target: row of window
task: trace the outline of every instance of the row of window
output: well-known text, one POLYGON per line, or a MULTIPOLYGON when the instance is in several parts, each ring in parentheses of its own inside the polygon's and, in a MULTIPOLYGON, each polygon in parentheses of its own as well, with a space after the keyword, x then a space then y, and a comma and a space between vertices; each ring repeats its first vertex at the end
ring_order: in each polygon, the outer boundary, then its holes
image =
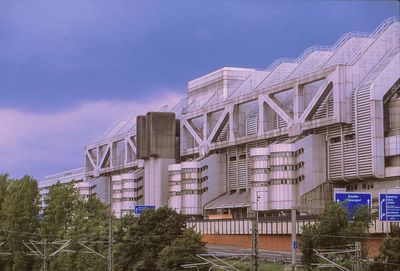
POLYGON ((266 187, 271 185, 288 184, 297 184, 301 181, 304 180, 304 176, 300 176, 299 178, 291 179, 281 179, 273 180, 262 182, 252 182, 251 186, 256 187, 266 187))
POLYGON ((202 194, 207 191, 208 191, 208 187, 206 187, 199 190, 187 190, 177 191, 173 191, 169 193, 170 196, 174 196, 191 195, 198 195, 202 194))
MULTIPOLYGON (((337 137, 332 137, 330 138, 330 142, 331 144, 340 143, 342 139, 342 137, 340 136, 335 136, 337 137)), ((355 140, 355 134, 347 134, 343 136, 345 142, 346 141, 350 141, 355 140)))
POLYGON ((137 201, 143 198, 143 195, 140 195, 136 197, 127 197, 117 198, 113 198, 113 202, 131 201, 137 201))
POLYGON ((272 166, 270 167, 270 171, 283 171, 292 170, 296 170, 300 168, 304 167, 304 162, 302 161, 295 165, 282 165, 272 166))
MULTIPOLYGON (((246 154, 242 154, 238 156, 239 160, 245 160, 246 158, 246 154)), ((229 156, 229 161, 232 162, 237 160, 237 156, 231 156, 230 158, 229 156)))
MULTIPOLYGON (((362 189, 372 189, 374 188, 374 184, 373 183, 367 184, 368 183, 363 183, 362 185, 362 189)), ((349 191, 353 191, 358 189, 358 185, 356 184, 352 185, 347 185, 347 190, 349 191)))
POLYGON ((143 185, 140 186, 135 188, 126 188, 119 190, 113 190, 113 192, 118 192, 120 193, 123 192, 121 193, 126 192, 135 192, 139 191, 143 189, 143 185))
POLYGON ((295 165, 284 165, 286 166, 279 165, 275 166, 271 166, 265 169, 255 168, 253 168, 250 170, 254 173, 269 173, 272 171, 280 171, 295 170, 299 169, 303 167, 304 167, 304 162, 302 161, 295 165))
POLYGON ((198 168, 198 172, 202 172, 208 169, 208 165, 206 165, 200 168, 198 168))

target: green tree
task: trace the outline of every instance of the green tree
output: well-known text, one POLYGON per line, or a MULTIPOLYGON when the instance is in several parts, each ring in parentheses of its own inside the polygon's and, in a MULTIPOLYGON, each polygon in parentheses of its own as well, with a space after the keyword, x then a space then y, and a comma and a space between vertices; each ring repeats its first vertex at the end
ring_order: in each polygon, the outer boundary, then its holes
MULTIPOLYGON (((3 218, 3 205, 9 182, 7 174, 0 174, 0 218, 3 218)), ((5 268, 5 262, 3 258, 3 257, 0 256, 0 270, 4 270, 5 268)), ((4 232, 1 231, 1 227, 0 229, 0 241, 4 241, 5 237, 5 236, 4 232)), ((0 219, 0 227, 2 226, 2 222, 0 219)), ((0 252, 2 248, 3 247, 0 247, 0 252)))
POLYGON ((381 255, 380 255, 374 259, 375 263, 371 266, 370 270, 375 271, 389 271, 400 270, 400 226, 394 223, 391 227, 391 231, 390 236, 385 239, 380 248, 381 255))
POLYGON ((83 202, 79 195, 79 191, 75 188, 73 184, 64 184, 58 183, 51 186, 45 201, 46 206, 44 211, 44 215, 41 226, 44 235, 64 237, 75 230, 75 220, 80 209, 83 208, 83 202))
POLYGON ((25 252, 25 248, 22 242, 28 239, 37 237, 39 225, 38 218, 40 207, 40 198, 36 180, 29 176, 24 176, 22 179, 9 181, 3 175, 1 183, 3 183, 2 194, 5 191, 1 213, 2 217, 0 224, 6 243, 6 249, 12 251, 12 255, 6 258, 6 262, 4 266, 4 270, 13 270, 17 271, 32 270, 36 260, 31 256, 27 256, 25 252), (8 183, 6 191, 4 190, 4 182, 8 183))
MULTIPOLYGON (((358 241, 362 241, 364 237, 368 237, 368 231, 371 221, 371 215, 368 207, 360 207, 356 209, 353 221, 349 221, 347 209, 341 204, 331 203, 326 206, 323 212, 315 224, 309 224, 303 227, 303 231, 301 237, 301 242, 302 260, 307 270, 311 270, 311 263, 318 262, 313 249, 328 248, 340 249, 341 248, 348 244, 353 244, 358 241)), ((346 261, 346 257, 336 257, 336 261, 346 261)), ((366 255, 365 248, 363 254, 366 255)))
POLYGON ((195 263, 200 262, 200 259, 195 255, 205 253, 205 243, 201 240, 201 236, 192 229, 186 229, 181 236, 176 239, 169 245, 164 248, 160 253, 157 262, 157 266, 160 271, 176 270, 181 269, 181 265, 191 263, 195 263))
POLYGON ((46 206, 42 223, 42 228, 45 235, 52 240, 62 239, 67 240, 72 240, 66 252, 59 253, 49 264, 49 270, 65 271, 68 270, 99 270, 97 271, 106 270, 107 262, 102 258, 97 255, 86 253, 89 252, 78 243, 86 241, 86 245, 103 255, 106 253, 106 242, 108 227, 108 219, 109 209, 96 198, 90 198, 86 201, 81 198, 77 189, 73 184, 61 184, 59 183, 52 186, 46 199, 46 206))
POLYGON ((147 210, 141 214, 138 218, 129 215, 122 219, 118 229, 117 237, 118 243, 116 247, 116 254, 117 270, 157 270, 156 263, 159 254, 165 247, 169 245, 177 238, 181 236, 185 226, 185 217, 166 207, 162 207, 155 210, 147 210))
POLYGON ((8 175, 6 174, 0 174, 0 215, 1 213, 3 204, 7 190, 8 184, 9 184, 8 175))

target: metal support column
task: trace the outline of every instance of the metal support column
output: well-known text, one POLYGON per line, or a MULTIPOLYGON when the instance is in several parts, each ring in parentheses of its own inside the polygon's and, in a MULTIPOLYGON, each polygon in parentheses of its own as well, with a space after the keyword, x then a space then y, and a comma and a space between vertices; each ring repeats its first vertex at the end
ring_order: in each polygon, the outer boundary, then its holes
POLYGON ((292 251, 291 260, 292 270, 296 270, 296 255, 297 245, 294 244, 297 244, 296 235, 296 230, 297 216, 296 218, 297 212, 295 208, 292 208, 291 213, 291 227, 292 251))

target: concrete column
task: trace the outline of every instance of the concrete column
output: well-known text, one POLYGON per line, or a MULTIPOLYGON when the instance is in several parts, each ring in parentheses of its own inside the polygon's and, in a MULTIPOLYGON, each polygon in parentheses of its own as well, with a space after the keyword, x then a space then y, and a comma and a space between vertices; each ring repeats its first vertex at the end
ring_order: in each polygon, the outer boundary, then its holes
POLYGON ((265 117, 264 100, 259 98, 258 99, 258 107, 259 105, 258 112, 259 112, 258 117, 259 124, 258 131, 258 136, 262 136, 264 133, 264 121, 265 117))
POLYGON ((297 122, 298 122, 299 119, 304 110, 304 92, 301 86, 300 88, 297 82, 293 87, 294 91, 294 97, 293 101, 294 105, 293 109, 294 117, 294 121, 297 122))

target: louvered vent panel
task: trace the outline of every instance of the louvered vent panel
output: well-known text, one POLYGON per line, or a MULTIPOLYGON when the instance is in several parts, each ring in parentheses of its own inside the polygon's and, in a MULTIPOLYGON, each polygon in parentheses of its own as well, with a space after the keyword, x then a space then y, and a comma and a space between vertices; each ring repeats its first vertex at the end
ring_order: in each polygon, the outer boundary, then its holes
POLYGON ((256 115, 252 116, 249 116, 246 121, 246 134, 247 136, 252 135, 256 135, 258 130, 258 116, 256 115))
POLYGON ((238 146, 238 181, 239 189, 246 189, 247 179, 247 157, 246 146, 244 145, 240 146, 238 146))
POLYGON ((251 171, 252 165, 250 155, 250 150, 253 148, 260 147, 259 143, 260 144, 265 144, 266 146, 266 142, 265 140, 261 142, 256 142, 248 143, 247 146, 247 187, 250 187, 251 183, 251 171))
POLYGON ((229 127, 229 122, 227 122, 224 126, 217 138, 216 137, 216 142, 219 142, 228 141, 229 127))
POLYGON ((327 134, 327 128, 325 127, 320 127, 318 128, 317 128, 314 130, 315 134, 327 134))
POLYGON ((280 128, 287 127, 287 124, 286 123, 280 115, 275 113, 274 129, 280 128))
POLYGON ((333 116, 333 93, 331 90, 330 92, 325 98, 313 116, 312 119, 319 119, 324 118, 329 116, 333 116))
POLYGON ((261 141, 257 141, 256 144, 257 147, 266 147, 268 143, 267 144, 267 140, 259 140, 261 141))
POLYGON ((344 141, 343 145, 344 151, 343 149, 344 169, 344 173, 345 177, 349 179, 353 179, 357 177, 357 165, 356 160, 357 162, 356 151, 356 144, 355 140, 344 141))
MULTIPOLYGON (((332 180, 340 180, 342 176, 342 152, 341 143, 332 143, 328 142, 329 160, 329 178, 332 180)), ((329 138, 340 136, 341 136, 341 130, 340 126, 335 125, 337 126, 329 127, 329 138)))
POLYGON ((328 107, 327 109, 328 113, 328 117, 330 117, 334 115, 334 105, 333 96, 333 92, 332 92, 328 95, 327 99, 328 97, 327 107, 328 107))
POLYGON ((366 176, 364 177, 372 176, 372 151, 371 128, 371 113, 369 97, 370 87, 371 83, 366 83, 361 86, 357 92, 357 127, 358 131, 357 133, 358 145, 359 167, 359 172, 360 176, 366 176))
POLYGON ((237 158, 236 147, 232 147, 228 149, 228 184, 229 190, 236 190, 238 187, 237 175, 238 169, 238 163, 237 158), (232 157, 235 157, 235 159, 233 162, 232 157))

